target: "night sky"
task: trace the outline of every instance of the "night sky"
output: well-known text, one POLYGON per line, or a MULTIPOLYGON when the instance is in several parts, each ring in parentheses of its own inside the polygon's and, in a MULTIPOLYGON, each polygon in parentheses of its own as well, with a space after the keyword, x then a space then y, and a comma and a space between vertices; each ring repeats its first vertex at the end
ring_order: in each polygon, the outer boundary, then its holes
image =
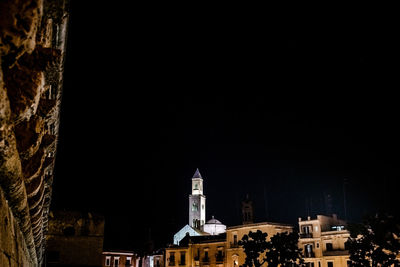
POLYGON ((384 209, 392 213, 399 213, 397 193, 399 186, 399 114, 398 97, 385 92, 399 88, 389 82, 395 73, 399 58, 394 35, 389 32, 390 21, 377 19, 369 13, 355 18, 353 13, 341 16, 295 17, 289 11, 276 18, 251 10, 232 11, 229 7, 175 7, 156 6, 127 8, 108 5, 91 5, 72 1, 58 146, 53 191, 52 208, 98 212, 106 216, 105 249, 139 249, 144 247, 150 231, 156 247, 172 242, 173 234, 187 223, 191 178, 198 167, 203 177, 207 206, 207 220, 213 215, 228 226, 240 224, 240 203, 248 193, 255 204, 256 220, 296 223, 298 217, 333 212, 344 218, 344 187, 347 198, 347 220, 360 221, 363 215, 384 209), (328 194, 331 198, 330 206, 326 200, 328 194))

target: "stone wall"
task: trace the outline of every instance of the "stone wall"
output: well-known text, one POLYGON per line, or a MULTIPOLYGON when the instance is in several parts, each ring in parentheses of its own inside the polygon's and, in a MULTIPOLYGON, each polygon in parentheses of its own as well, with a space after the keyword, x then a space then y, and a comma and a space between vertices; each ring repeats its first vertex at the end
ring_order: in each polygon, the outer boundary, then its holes
POLYGON ((0 189, 0 221, 1 219, 0 228, 0 266, 27 266, 32 265, 31 259, 23 236, 18 224, 13 215, 1 188, 0 189))
POLYGON ((28 258, 23 257, 24 264, 14 266, 36 266, 41 264, 43 260, 47 227, 58 132, 63 70, 65 55, 66 33, 68 17, 66 0, 1 0, 0 5, 0 149, 0 178, 1 200, 0 213, 7 215, 7 224, 3 221, 0 225, 2 229, 0 237, 3 256, 9 259, 10 266, 19 260, 11 255, 25 255, 19 252, 27 252, 28 258))
POLYGON ((49 224, 47 238, 47 266, 101 266, 101 261, 103 248, 104 232, 104 227, 105 221, 104 216, 98 214, 67 211, 51 211, 49 218, 49 224))

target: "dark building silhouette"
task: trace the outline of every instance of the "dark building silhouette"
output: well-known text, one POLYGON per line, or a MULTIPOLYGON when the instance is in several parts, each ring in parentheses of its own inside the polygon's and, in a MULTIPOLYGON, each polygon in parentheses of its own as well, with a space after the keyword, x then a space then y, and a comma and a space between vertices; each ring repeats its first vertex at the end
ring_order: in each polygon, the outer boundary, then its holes
POLYGON ((242 223, 245 224, 249 224, 254 223, 254 211, 253 202, 249 199, 249 195, 247 193, 246 198, 246 199, 242 201, 242 223))

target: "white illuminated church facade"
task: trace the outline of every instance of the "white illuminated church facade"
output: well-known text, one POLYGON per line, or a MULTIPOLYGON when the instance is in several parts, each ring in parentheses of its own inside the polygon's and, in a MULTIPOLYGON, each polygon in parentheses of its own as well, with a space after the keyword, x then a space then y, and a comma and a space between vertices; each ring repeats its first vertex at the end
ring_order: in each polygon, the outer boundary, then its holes
POLYGON ((210 220, 206 221, 206 198, 203 192, 203 179, 198 169, 196 171, 192 178, 192 192, 189 196, 189 220, 187 225, 186 225, 174 235, 174 244, 179 246, 179 242, 187 235, 194 236, 213 235, 217 235, 226 232, 226 226, 219 221, 213 217, 210 220))

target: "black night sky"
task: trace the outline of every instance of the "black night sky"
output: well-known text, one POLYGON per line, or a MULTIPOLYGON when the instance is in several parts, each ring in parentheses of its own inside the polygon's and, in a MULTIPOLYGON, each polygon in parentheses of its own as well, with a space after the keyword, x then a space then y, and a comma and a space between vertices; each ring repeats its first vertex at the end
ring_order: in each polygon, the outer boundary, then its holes
POLYGON ((247 192, 255 202, 256 220, 296 223, 298 217, 325 213, 329 210, 344 218, 343 183, 346 177, 347 214, 348 220, 359 221, 363 215, 384 209, 392 213, 399 213, 397 192, 399 187, 399 112, 398 97, 384 92, 399 88, 389 81, 396 71, 394 62, 398 62, 396 37, 388 31, 391 21, 374 18, 373 13, 351 12, 340 16, 293 17, 291 12, 282 12, 282 16, 271 17, 271 12, 260 12, 215 7, 181 7, 177 9, 163 6, 135 7, 85 4, 72 0, 59 138, 54 182, 52 208, 99 212, 106 216, 105 249, 138 249, 144 247, 150 229, 156 247, 172 242, 173 234, 188 222, 188 198, 192 176, 198 167, 204 179, 208 220, 213 215, 228 226, 240 223, 240 204, 247 192), (331 208, 326 205, 326 195, 331 195, 331 208))

